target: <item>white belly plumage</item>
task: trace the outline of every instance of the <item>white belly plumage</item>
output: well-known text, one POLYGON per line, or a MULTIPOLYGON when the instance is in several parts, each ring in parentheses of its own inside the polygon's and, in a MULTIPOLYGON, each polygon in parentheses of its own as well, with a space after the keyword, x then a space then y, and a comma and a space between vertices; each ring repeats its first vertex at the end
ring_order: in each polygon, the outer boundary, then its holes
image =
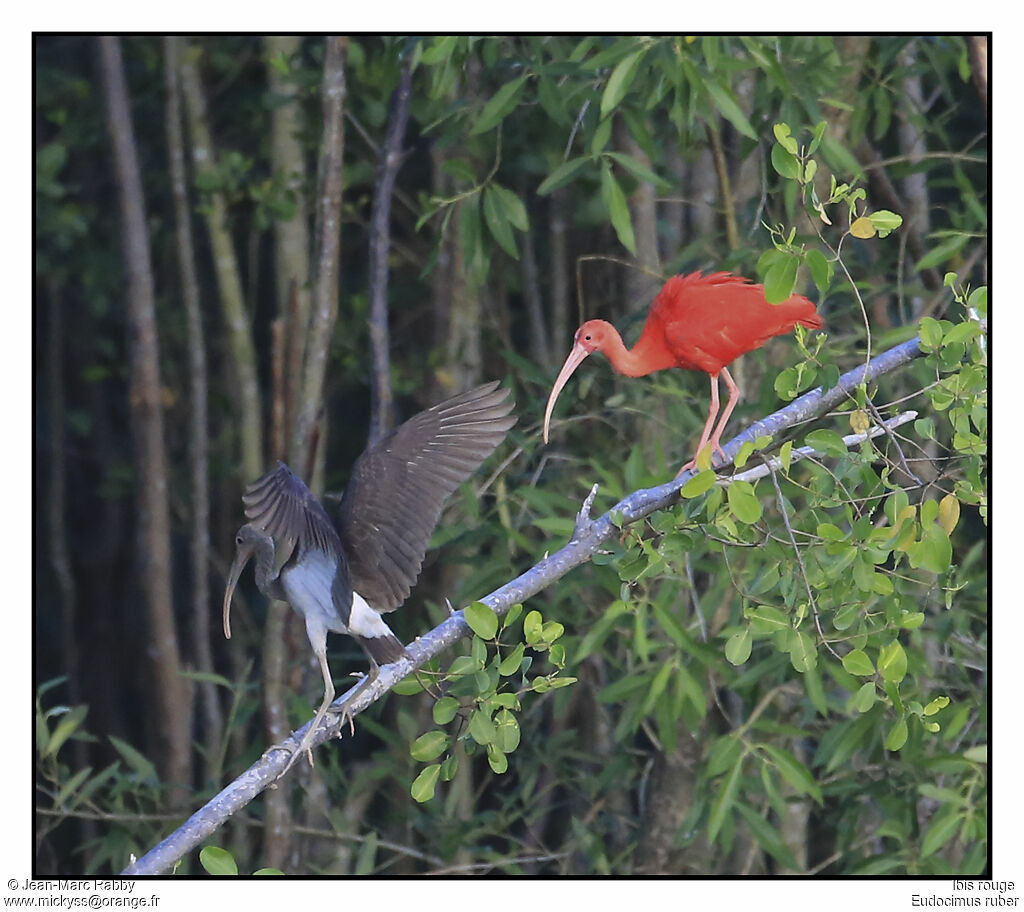
POLYGON ((326 629, 339 633, 349 633, 368 638, 392 636, 390 629, 377 612, 373 610, 361 595, 354 591, 347 625, 343 623, 334 604, 332 589, 336 567, 335 562, 321 551, 310 551, 294 566, 281 574, 281 582, 289 602, 297 613, 305 616, 308 625, 311 619, 317 618, 326 629))

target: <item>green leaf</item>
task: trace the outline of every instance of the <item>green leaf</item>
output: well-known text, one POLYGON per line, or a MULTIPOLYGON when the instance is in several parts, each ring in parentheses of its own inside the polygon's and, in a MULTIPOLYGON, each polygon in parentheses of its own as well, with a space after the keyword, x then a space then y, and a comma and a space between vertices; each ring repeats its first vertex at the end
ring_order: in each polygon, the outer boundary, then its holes
POLYGON ((779 458, 783 468, 783 472, 788 473, 790 467, 793 447, 793 441, 789 440, 784 443, 780 449, 779 458))
MULTIPOLYGON (((63 808, 70 797, 74 795, 92 772, 92 767, 84 767, 77 772, 63 784, 60 790, 54 799, 53 802, 55 808, 63 808)), ((72 806, 80 802, 76 800, 72 806)))
POLYGON ((514 752, 519 745, 521 736, 519 724, 514 714, 506 709, 503 709, 496 714, 494 721, 496 725, 496 734, 494 743, 505 754, 514 752))
POLYGON ((440 36, 432 39, 429 47, 422 53, 421 60, 424 64, 433 65, 444 62, 450 57, 456 46, 458 41, 458 36, 440 36))
POLYGON ((505 252, 515 259, 519 258, 518 252, 512 227, 493 188, 489 186, 485 190, 483 196, 483 212, 485 221, 492 235, 505 252))
POLYGON ((505 629, 511 626, 522 615, 523 607, 521 603, 515 603, 502 618, 502 628, 505 629))
POLYGON ((209 874, 217 876, 234 876, 238 874, 237 865, 231 853, 224 849, 216 846, 206 846, 200 852, 199 859, 202 866, 209 874))
POLYGON ((747 118, 734 99, 730 90, 711 81, 707 81, 704 85, 720 113, 743 135, 756 142, 759 138, 747 118))
POLYGON ((411 797, 420 804, 430 800, 434 797, 436 785, 440 772, 440 764, 433 764, 423 769, 410 786, 411 797))
POLYGON ((734 481, 727 487, 727 497, 730 509, 739 521, 748 525, 757 522, 762 517, 762 506, 755 493, 752 483, 741 481, 734 481))
POLYGON ((843 668, 850 673, 859 676, 866 676, 873 675, 875 671, 873 664, 867 654, 862 649, 854 649, 843 657, 842 662, 843 668))
POLYGON ((557 167, 538 187, 536 193, 541 196, 548 194, 569 182, 580 169, 591 162, 590 157, 579 157, 565 162, 557 167))
POLYGON ((945 696, 939 696, 928 703, 924 708, 923 713, 926 717, 936 714, 950 704, 949 698, 945 696))
POLYGON ((504 774, 508 768, 508 761, 505 753, 493 744, 488 744, 486 750, 488 762, 493 772, 499 775, 504 774))
POLYGON ((878 660, 878 670, 885 681, 897 683, 903 680, 907 671, 907 659, 906 654, 898 639, 894 639, 880 650, 878 660))
POLYGON ((605 153, 606 157, 610 158, 620 165, 639 181, 652 184, 662 189, 669 189, 673 186, 671 182, 659 176, 646 165, 629 155, 620 152, 610 151, 605 153))
POLYGON ((766 605, 763 605, 748 609, 744 613, 751 624, 751 634, 759 636, 771 635, 780 631, 790 630, 790 621, 788 615, 776 608, 766 605))
POLYGON ((763 744, 763 748, 770 758, 773 765, 784 779, 798 792, 809 796, 820 805, 823 804, 823 797, 819 786, 805 765, 789 752, 772 744, 763 744))
POLYGON ((827 121, 820 121, 814 128, 812 138, 808 147, 808 154, 813 155, 821 142, 825 131, 827 127, 827 121))
POLYGON ((885 742, 886 749, 892 751, 899 751, 905 744, 908 737, 908 727, 905 720, 901 719, 893 726, 888 735, 885 742))
MULTIPOLYGON (((442 696, 435 704, 432 711, 432 716, 435 723, 439 725, 446 725, 454 719, 458 712, 460 704, 456 698, 449 696, 442 696)), ((417 758, 420 759, 430 759, 428 758, 417 758)))
POLYGON ((540 641, 543 630, 543 622, 541 613, 535 610, 532 610, 525 615, 523 627, 525 642, 530 645, 540 641))
POLYGON ((525 652, 525 643, 519 643, 513 649, 499 664, 499 674, 504 677, 508 677, 515 674, 520 669, 525 652))
POLYGON ((963 819, 963 813, 954 809, 933 820, 921 843, 920 857, 924 858, 934 853, 940 849, 952 838, 963 819))
POLYGON ((511 190, 493 182, 489 188, 494 193, 496 198, 500 203, 507 219, 519 230, 524 232, 529 230, 529 221, 526 208, 522 200, 511 190))
POLYGON ((479 744, 485 746, 493 742, 496 736, 496 728, 488 712, 482 709, 477 709, 471 714, 468 729, 469 735, 479 744))
POLYGON ((781 122, 773 125, 773 133, 779 145, 794 156, 798 154, 799 148, 797 141, 791 134, 791 129, 788 124, 781 122))
POLYGON ((944 334, 942 326, 938 321, 931 317, 926 316, 921 319, 919 327, 920 345, 923 351, 933 351, 941 346, 944 334))
POLYGON ((902 628, 907 629, 916 629, 922 625, 925 619, 924 612, 907 612, 900 617, 899 623, 902 628))
POLYGON ((709 490, 714 486, 716 479, 715 473, 710 470, 705 470, 700 472, 685 483, 680 490, 681 497, 689 499, 697 497, 709 490))
POLYGON ((800 261, 796 256, 786 255, 785 257, 777 260, 770 266, 765 275, 764 281, 765 297, 770 304, 778 304, 787 300, 792 294, 794 290, 800 261))
POLYGON ((988 744, 981 744, 969 748, 963 752, 964 758, 972 762, 988 764, 988 744))
POLYGON ((604 150, 611 138, 613 122, 613 118, 606 118, 599 122, 591 138, 589 145, 589 152, 592 158, 597 158, 604 150))
POLYGON ((773 167, 783 178, 790 179, 797 179, 800 174, 801 167, 797 158, 781 145, 777 143, 772 146, 770 158, 773 167))
POLYGON ((819 250, 808 250, 804 258, 810 271, 812 279, 819 292, 825 293, 830 286, 834 268, 832 263, 819 250))
POLYGON ((500 87, 491 99, 487 102, 473 126, 469 131, 470 135, 477 135, 492 129, 500 123, 515 106, 527 80, 528 76, 521 76, 500 87))
POLYGON ((481 602, 474 602, 465 608, 464 613, 466 622, 477 636, 485 640, 493 639, 497 631, 498 625, 498 619, 494 611, 488 606, 481 602))
POLYGON ((610 112, 616 108, 626 93, 636 74, 637 66, 646 49, 640 49, 620 60, 609 77, 602 95, 600 106, 600 115, 602 119, 606 118, 610 112))
POLYGON ((156 782, 160 780, 153 764, 131 745, 112 735, 108 735, 108 739, 122 757, 142 780, 156 782))
POLYGON ((452 662, 447 672, 448 676, 457 678, 467 675, 474 674, 482 668, 481 663, 471 656, 462 655, 464 656, 457 656, 452 662))
POLYGON ((88 705, 80 705, 71 709, 62 716, 50 736, 42 753, 43 757, 54 756, 65 742, 79 727, 84 720, 88 712, 88 705))
POLYGON ((875 686, 873 682, 867 682, 858 690, 854 697, 853 702, 854 707, 860 714, 869 711, 873 706, 877 698, 875 686))
POLYGON ((903 221, 901 216, 888 210, 879 210, 870 214, 869 217, 874 227, 878 232, 879 237, 884 237, 901 226, 903 221))
POLYGON ((812 638, 801 631, 791 630, 788 652, 789 651, 791 664, 796 671, 802 673, 816 666, 817 654, 812 638))
POLYGON ((936 267, 952 259, 968 241, 968 235, 963 234, 949 238, 924 255, 916 264, 915 270, 920 271, 936 267))
POLYGON ((727 640, 725 648, 725 655, 727 660, 734 665, 742 665, 749 659, 752 649, 752 640, 749 628, 742 631, 742 632, 734 634, 727 640))
POLYGON ((741 815, 762 848, 771 855, 783 866, 795 870, 799 869, 799 864, 792 852, 783 841, 780 830, 761 812, 756 811, 743 802, 737 802, 734 807, 741 815))
POLYGON ((847 454, 847 447, 841 435, 834 431, 827 429, 820 429, 808 433, 805 438, 805 443, 825 455, 840 457, 847 454))
POLYGON ((952 547, 945 529, 937 523, 933 523, 924 527, 922 537, 920 541, 907 547, 906 551, 912 567, 925 569, 937 574, 945 573, 949 568, 952 558, 952 547))
POLYGON ((438 730, 432 730, 418 737, 410 748, 410 754, 412 758, 421 761, 428 761, 434 759, 447 749, 451 739, 445 732, 438 730))
POLYGON ((610 219, 620 242, 627 250, 636 255, 636 246, 632 223, 625 195, 615 178, 607 162, 603 162, 601 170, 601 195, 608 210, 610 219))
POLYGON ((704 774, 710 779, 715 778, 738 761, 742 746, 738 737, 734 735, 727 735, 718 739, 708 752, 704 770, 704 774))
POLYGON ((714 841, 734 803, 742 775, 743 755, 741 755, 723 780, 712 802, 708 823, 707 838, 709 842, 714 841))
POLYGON ((371 830, 359 850, 354 867, 353 873, 357 875, 368 875, 374 872, 376 865, 376 857, 378 846, 378 839, 376 831, 371 830))

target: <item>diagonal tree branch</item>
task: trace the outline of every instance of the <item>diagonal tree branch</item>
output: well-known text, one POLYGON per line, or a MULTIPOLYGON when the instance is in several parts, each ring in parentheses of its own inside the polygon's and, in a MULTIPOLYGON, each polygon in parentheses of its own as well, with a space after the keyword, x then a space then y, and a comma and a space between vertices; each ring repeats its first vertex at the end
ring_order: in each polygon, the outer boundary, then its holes
MULTIPOLYGON (((562 549, 546 557, 514 579, 480 600, 500 615, 561 579, 573 568, 587 561, 623 524, 632 523, 676 502, 680 488, 693 474, 686 472, 666 484, 633 492, 600 517, 590 520, 589 510, 596 492, 593 488, 579 513, 572 538, 562 549)), ((125 875, 157 874, 166 870, 276 780, 288 762, 288 753, 283 750, 272 750, 190 817, 181 827, 123 871, 125 875)), ((922 354, 916 337, 883 353, 843 375, 835 387, 824 393, 820 387, 803 395, 789 405, 755 423, 723 446, 726 456, 732 460, 744 443, 766 435, 777 437, 785 429, 814 418, 843 402, 861 383, 869 382, 898 368, 922 354)), ((378 700, 400 681, 471 632, 460 609, 428 633, 408 645, 409 657, 381 669, 378 678, 355 698, 347 709, 354 716, 378 700)), ((338 734, 342 720, 329 715, 312 741, 315 746, 338 734)), ((309 724, 292 734, 292 739, 297 746, 309 724)), ((906 416, 888 422, 891 427, 906 416)), ((862 439, 861 435, 854 435, 850 440, 862 439)))

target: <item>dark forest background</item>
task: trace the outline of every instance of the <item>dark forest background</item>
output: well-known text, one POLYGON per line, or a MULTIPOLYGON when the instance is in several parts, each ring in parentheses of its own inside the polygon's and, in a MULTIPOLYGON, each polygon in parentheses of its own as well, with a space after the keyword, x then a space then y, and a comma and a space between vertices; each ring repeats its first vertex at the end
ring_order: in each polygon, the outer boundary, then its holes
MULTIPOLYGON (((116 873, 313 713, 320 681, 299 619, 267 605, 246 576, 228 642, 218 612, 245 485, 281 457, 320 491, 339 491, 368 438, 444 397, 494 378, 513 388, 519 422, 501 448, 446 509, 417 588, 390 623, 406 641, 508 580, 566 542, 581 500, 597 481, 602 512, 632 490, 666 481, 691 454, 707 408, 707 378, 677 371, 627 381, 593 357, 563 393, 549 447, 539 438, 545 398, 581 319, 607 318, 634 342, 648 305, 668 275, 719 270, 785 283, 818 302, 828 337, 775 340, 734 367, 745 396, 730 424, 733 433, 803 391, 920 332, 924 355, 812 425, 823 455, 731 497, 717 488, 658 514, 525 605, 562 624, 559 653, 537 652, 533 672, 558 662, 571 687, 519 688, 505 772, 477 739, 437 721, 430 696, 393 694, 358 719, 355 736, 330 743, 216 835, 244 873, 267 866, 293 873, 980 873, 987 863, 987 351, 977 320, 988 315, 988 39, 975 36, 663 36, 359 37, 35 37, 34 601, 36 873, 116 873), (417 802, 409 792, 425 765, 409 745, 435 727, 451 732, 434 798, 417 802), (837 436, 908 407, 920 416, 883 441, 846 451, 837 436)), ((360 650, 343 636, 328 645, 336 679, 364 667, 360 650)), ((203 871, 194 855, 179 870, 203 871)))

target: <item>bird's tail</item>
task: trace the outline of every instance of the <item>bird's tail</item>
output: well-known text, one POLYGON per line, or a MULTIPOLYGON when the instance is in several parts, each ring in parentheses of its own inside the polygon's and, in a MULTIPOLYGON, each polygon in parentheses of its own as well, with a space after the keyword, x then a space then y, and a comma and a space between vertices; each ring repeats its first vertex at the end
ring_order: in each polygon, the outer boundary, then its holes
POLYGON ((384 635, 371 637, 351 634, 367 654, 380 666, 390 664, 406 656, 406 651, 400 640, 390 632, 384 635))

